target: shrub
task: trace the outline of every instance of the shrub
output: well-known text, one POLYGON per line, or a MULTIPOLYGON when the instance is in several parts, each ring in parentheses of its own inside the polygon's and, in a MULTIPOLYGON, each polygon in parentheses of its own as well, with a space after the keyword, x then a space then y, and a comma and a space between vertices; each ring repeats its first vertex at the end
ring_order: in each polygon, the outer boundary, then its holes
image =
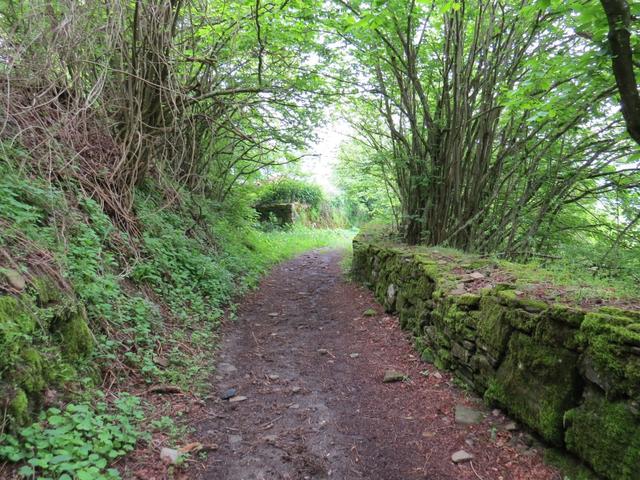
POLYGON ((321 188, 318 185, 304 181, 295 179, 279 179, 264 186, 259 190, 257 205, 266 205, 276 203, 292 203, 296 202, 305 204, 312 208, 317 208, 325 198, 321 188))

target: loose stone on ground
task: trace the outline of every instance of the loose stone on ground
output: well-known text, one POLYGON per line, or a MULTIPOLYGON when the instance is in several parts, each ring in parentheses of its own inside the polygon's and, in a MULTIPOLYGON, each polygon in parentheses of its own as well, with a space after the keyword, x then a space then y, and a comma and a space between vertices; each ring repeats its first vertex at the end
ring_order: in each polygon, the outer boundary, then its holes
POLYGON ((484 417, 483 413, 479 411, 475 410, 464 405, 455 405, 455 423, 469 425, 481 423, 484 417))
POLYGON ((452 454, 451 459, 455 464, 466 462, 472 460, 474 457, 474 455, 463 450, 459 450, 452 454))
POLYGON ((383 383, 390 383, 403 381, 409 377, 403 373, 398 371, 392 370, 390 370, 385 372, 383 379, 383 383))

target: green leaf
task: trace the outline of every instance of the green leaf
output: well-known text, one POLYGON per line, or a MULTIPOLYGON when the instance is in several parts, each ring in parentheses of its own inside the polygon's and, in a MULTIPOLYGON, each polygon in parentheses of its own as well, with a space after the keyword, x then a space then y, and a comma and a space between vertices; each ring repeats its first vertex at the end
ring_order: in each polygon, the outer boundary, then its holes
POLYGON ((25 477, 30 477, 34 475, 35 471, 32 467, 25 465, 18 469, 18 474, 25 477))

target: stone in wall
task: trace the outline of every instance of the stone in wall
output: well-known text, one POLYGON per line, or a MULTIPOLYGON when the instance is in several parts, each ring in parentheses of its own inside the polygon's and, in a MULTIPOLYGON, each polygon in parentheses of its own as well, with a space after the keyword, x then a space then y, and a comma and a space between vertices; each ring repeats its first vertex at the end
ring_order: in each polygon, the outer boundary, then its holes
POLYGON ((640 480, 640 313, 604 307, 595 313, 564 305, 551 305, 536 299, 528 299, 508 286, 501 285, 476 293, 448 290, 444 286, 439 264, 424 253, 377 240, 373 236, 361 235, 354 240, 353 272, 355 277, 370 287, 387 310, 398 314, 402 327, 413 333, 415 346, 424 359, 453 372, 489 401, 499 405, 552 444, 565 447, 609 480, 640 480))

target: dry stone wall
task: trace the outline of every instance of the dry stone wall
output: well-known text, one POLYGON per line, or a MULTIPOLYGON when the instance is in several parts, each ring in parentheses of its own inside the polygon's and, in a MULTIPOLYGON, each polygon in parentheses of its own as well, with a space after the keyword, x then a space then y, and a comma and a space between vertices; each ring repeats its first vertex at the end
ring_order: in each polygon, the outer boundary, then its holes
POLYGON ((524 298, 506 284, 476 294, 444 290, 440 264, 428 255, 388 243, 362 233, 353 242, 353 272, 356 278, 370 287, 388 312, 397 313, 402 327, 412 332, 416 347, 424 359, 441 368, 450 370, 492 404, 500 406, 552 445, 565 448, 590 465, 595 472, 610 480, 640 480, 640 313, 604 307, 591 311, 524 298))

